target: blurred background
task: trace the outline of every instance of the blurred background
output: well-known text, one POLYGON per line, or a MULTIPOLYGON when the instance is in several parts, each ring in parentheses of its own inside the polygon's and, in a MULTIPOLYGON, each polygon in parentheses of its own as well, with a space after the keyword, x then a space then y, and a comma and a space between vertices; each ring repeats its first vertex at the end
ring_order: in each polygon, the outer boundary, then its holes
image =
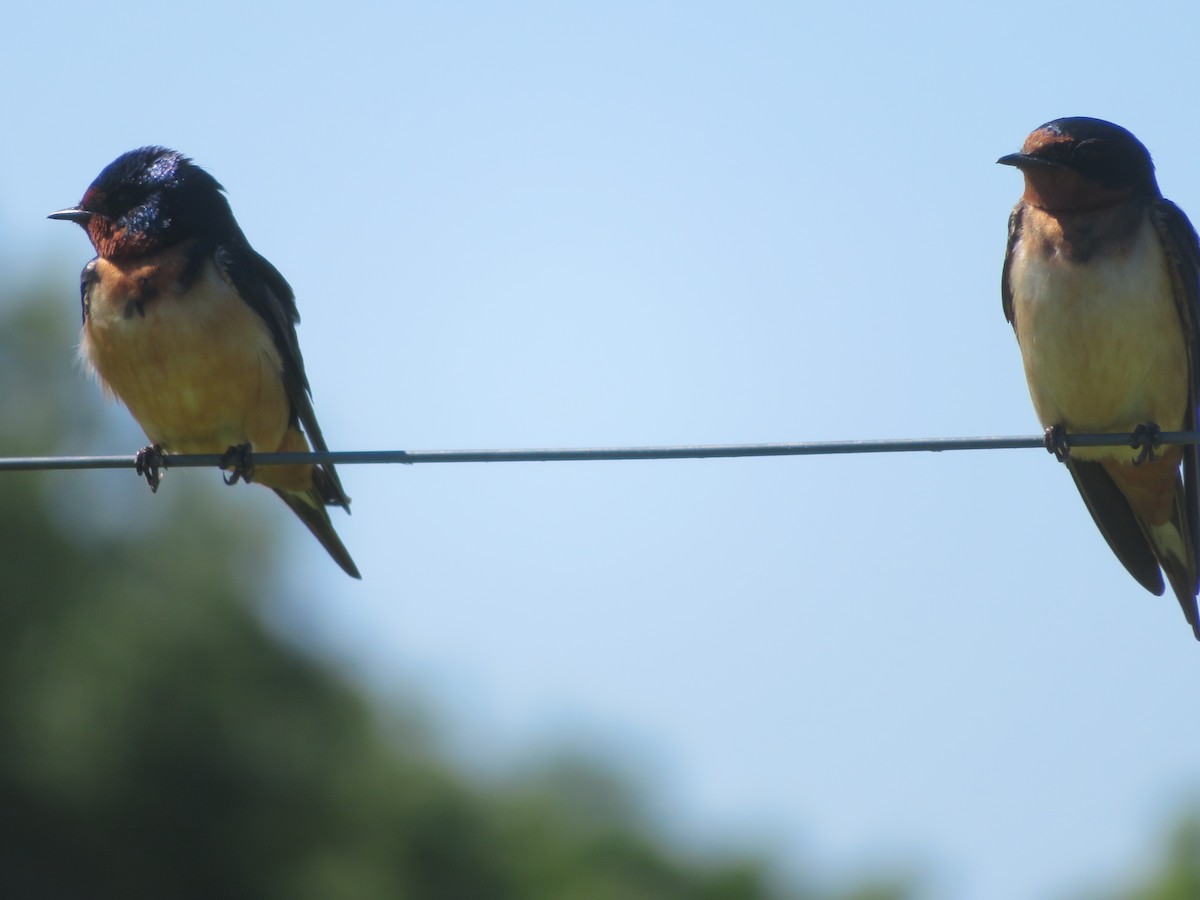
MULTIPOLYGON (((0 882, 12 897, 823 898, 1158 900, 1200 897, 1200 720, 1193 711, 1199 650, 1174 600, 1144 594, 1109 553, 1065 472, 1041 451, 758 460, 343 467, 355 514, 334 518, 365 579, 348 580, 268 490, 222 487, 217 472, 174 470, 154 497, 129 471, 0 474, 0 882)), ((1019 175, 992 163, 1049 118, 1093 114, 1128 126, 1154 153, 1164 194, 1200 217, 1199 123, 1177 100, 1194 78, 1195 5, 1061 4, 510 4, 147 4, 23 4, 8 11, 4 54, 6 139, 0 147, 0 456, 135 452, 145 441, 122 407, 105 403, 76 360, 79 270, 92 251, 80 229, 44 217, 77 201, 100 169, 124 150, 153 142, 185 151, 223 182, 245 233, 295 287, 315 407, 333 449, 460 449, 1026 434, 1038 430, 998 291, 1007 215, 1021 190, 1019 175)))

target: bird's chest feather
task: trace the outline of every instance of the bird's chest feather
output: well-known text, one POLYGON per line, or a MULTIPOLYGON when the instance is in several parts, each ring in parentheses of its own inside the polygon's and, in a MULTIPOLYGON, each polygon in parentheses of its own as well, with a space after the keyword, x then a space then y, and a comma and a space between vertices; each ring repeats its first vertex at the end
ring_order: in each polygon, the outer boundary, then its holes
POLYGON ((151 440, 174 452, 221 452, 233 445, 250 442, 258 449, 276 450, 286 430, 291 409, 283 385, 281 360, 265 322, 252 311, 211 261, 204 262, 196 275, 184 280, 186 261, 181 254, 164 255, 131 263, 115 263, 100 258, 85 297, 86 315, 80 350, 107 389, 125 403, 151 440))
POLYGON ((1169 431, 1183 426, 1188 396, 1188 357, 1165 257, 1153 228, 1147 222, 1127 241, 1079 260, 1035 228, 1018 243, 1009 269, 1015 323, 1033 403, 1044 427, 1062 423, 1070 431, 1121 432, 1152 421, 1169 431))

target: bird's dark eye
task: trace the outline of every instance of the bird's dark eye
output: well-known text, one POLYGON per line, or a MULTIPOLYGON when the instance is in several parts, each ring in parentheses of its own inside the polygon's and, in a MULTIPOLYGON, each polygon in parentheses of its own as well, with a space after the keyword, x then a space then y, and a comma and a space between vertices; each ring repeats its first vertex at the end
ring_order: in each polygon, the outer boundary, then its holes
POLYGON ((1077 143, 1075 150, 1075 155, 1078 161, 1085 163, 1098 160, 1103 154, 1103 143, 1096 139, 1088 139, 1077 143))
POLYGON ((134 192, 128 189, 120 189, 109 197, 109 202, 116 212, 126 212, 138 204, 138 198, 134 192))

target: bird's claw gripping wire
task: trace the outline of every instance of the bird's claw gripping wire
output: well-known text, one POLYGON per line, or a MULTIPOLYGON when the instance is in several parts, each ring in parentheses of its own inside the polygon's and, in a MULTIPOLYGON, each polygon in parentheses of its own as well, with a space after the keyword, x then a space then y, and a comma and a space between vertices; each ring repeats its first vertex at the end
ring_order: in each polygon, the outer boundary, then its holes
POLYGON ((1153 462, 1155 458, 1155 452, 1161 444, 1161 428, 1155 423, 1151 422, 1137 425, 1131 435, 1130 446, 1134 449, 1141 448, 1139 454, 1133 460, 1134 465, 1140 465, 1145 462, 1153 462))
POLYGON ((167 463, 161 447, 156 444, 140 448, 135 457, 135 468, 138 476, 144 476, 152 492, 156 493, 166 469, 167 463))
POLYGON ((1044 433, 1043 442, 1046 449, 1061 463, 1065 463, 1070 453, 1070 446, 1066 432, 1061 424, 1056 424, 1046 429, 1044 433))
POLYGON ((222 455, 220 462, 220 468, 230 473, 222 478, 227 485, 234 485, 240 480, 248 484, 252 482, 255 471, 252 448, 249 443, 232 446, 222 455))

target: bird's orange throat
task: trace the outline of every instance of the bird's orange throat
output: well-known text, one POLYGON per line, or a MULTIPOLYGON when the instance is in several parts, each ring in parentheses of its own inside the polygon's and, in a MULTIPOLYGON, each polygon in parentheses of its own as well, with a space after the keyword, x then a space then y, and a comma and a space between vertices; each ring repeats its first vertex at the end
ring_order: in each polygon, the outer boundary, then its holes
POLYGON ((1117 205, 1129 199, 1134 191, 1131 187, 1109 188, 1088 179, 1066 167, 1026 167, 1022 169, 1025 177, 1025 190, 1022 198, 1026 203, 1050 213, 1070 213, 1096 211, 1117 205))

